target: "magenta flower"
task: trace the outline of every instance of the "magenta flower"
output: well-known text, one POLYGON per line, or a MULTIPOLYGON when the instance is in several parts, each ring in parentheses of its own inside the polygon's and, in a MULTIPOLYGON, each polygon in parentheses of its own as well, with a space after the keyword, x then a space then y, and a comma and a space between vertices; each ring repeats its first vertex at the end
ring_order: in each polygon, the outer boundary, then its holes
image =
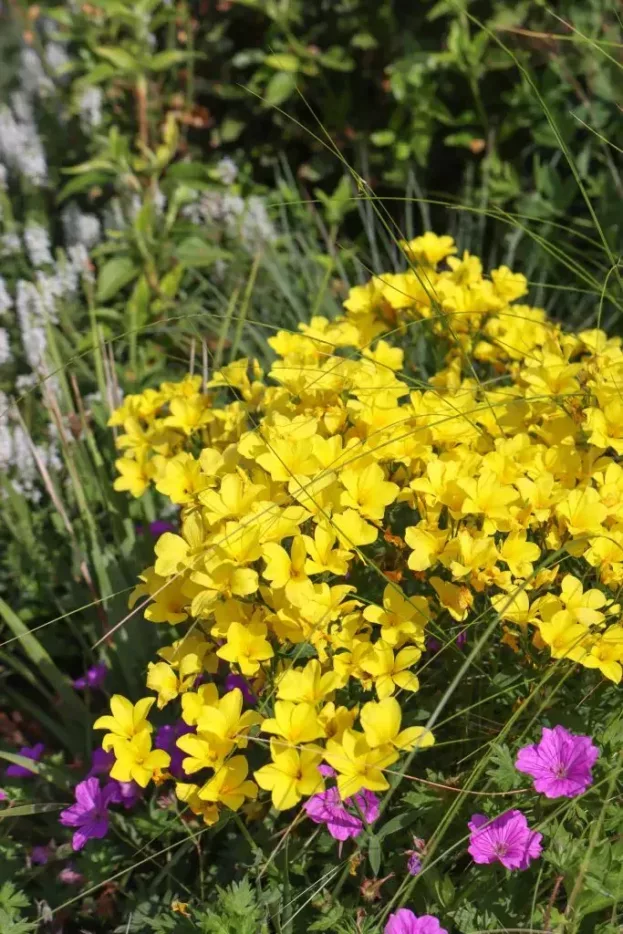
POLYGON ((73 681, 73 688, 80 690, 88 689, 95 690, 101 688, 108 674, 108 668, 105 663, 98 663, 86 670, 84 675, 78 678, 73 681))
POLYGON ((0 789, 0 801, 4 801, 9 800, 9 797, 5 791, 0 789))
MULTIPOLYGON (((28 767, 16 764, 10 764, 5 771, 5 776, 13 778, 29 778, 37 773, 28 767)), ((31 747, 21 747, 18 754, 33 761, 39 761, 43 754, 45 748, 43 743, 38 743, 31 747)))
POLYGON ((567 797, 572 798, 583 793, 593 783, 591 769, 599 755, 599 750, 593 743, 589 736, 572 734, 561 726, 556 726, 552 729, 543 727, 541 742, 520 749, 515 764, 518 771, 530 775, 534 780, 534 789, 549 798, 567 797))
POLYGON ((542 837, 540 833, 530 830, 526 818, 520 810, 513 809, 491 819, 481 814, 474 814, 468 826, 471 831, 468 851, 476 864, 489 864, 497 861, 510 870, 525 870, 532 859, 538 858, 542 850, 541 843, 542 837))
POLYGON ((341 801, 337 787, 332 787, 311 797, 303 806, 309 818, 316 823, 325 823, 329 833, 333 838, 342 842, 349 838, 356 838, 363 831, 363 823, 359 816, 346 809, 353 806, 354 801, 367 824, 372 823, 379 815, 379 800, 372 792, 365 790, 352 798, 341 801))
POLYGON ((317 767, 320 774, 324 777, 334 777, 337 775, 336 770, 327 764, 322 763, 317 767))
POLYGON ((422 868, 422 864, 420 856, 416 852, 411 852, 408 861, 407 865, 407 869, 409 874, 415 876, 420 873, 422 868))
POLYGON ((77 851, 83 848, 89 839, 102 839, 108 832, 108 805, 116 801, 117 790, 113 783, 109 783, 102 789, 97 778, 92 777, 78 783, 75 789, 75 803, 60 813, 60 823, 65 826, 77 828, 72 839, 72 848, 77 851))
POLYGON ((391 914, 384 929, 384 934, 448 934, 447 930, 442 928, 438 920, 434 916, 428 915, 417 917, 411 910, 402 908, 396 912, 391 914))

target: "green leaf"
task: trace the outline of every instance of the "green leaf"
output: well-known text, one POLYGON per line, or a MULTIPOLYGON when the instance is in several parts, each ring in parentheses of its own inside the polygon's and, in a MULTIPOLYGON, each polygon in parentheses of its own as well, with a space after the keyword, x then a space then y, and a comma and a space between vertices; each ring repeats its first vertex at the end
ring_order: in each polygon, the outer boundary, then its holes
POLYGON ((497 788, 502 791, 509 791, 520 787, 522 783, 522 778, 515 767, 514 760, 508 747, 504 744, 498 744, 492 750, 490 756, 490 761, 493 767, 487 770, 487 774, 492 780, 497 788))
POLYGON ((109 179, 110 175, 101 171, 90 171, 74 177, 61 189, 57 199, 59 204, 71 196, 95 186, 105 184, 109 179))
POLYGON ((378 876, 380 871, 382 854, 380 838, 376 835, 371 835, 370 837, 368 849, 368 858, 373 872, 375 876, 378 876))
POLYGON ((29 630, 19 617, 4 600, 0 599, 0 614, 15 637, 19 637, 19 644, 39 673, 53 688, 60 696, 70 714, 80 722, 88 721, 89 715, 84 703, 71 687, 68 681, 58 668, 51 657, 38 640, 29 630))
POLYGON ((371 134, 370 139, 374 146, 385 147, 392 145, 395 140, 395 135, 394 131, 388 129, 386 130, 377 131, 371 134))
POLYGON ((212 265, 216 260, 229 258, 230 254, 218 247, 208 243, 197 236, 190 236, 183 241, 176 249, 176 258, 187 267, 203 267, 212 265))
POLYGON ((147 62, 149 71, 164 71, 177 65, 182 64, 188 61, 193 57, 192 53, 180 50, 167 50, 156 54, 147 62))
POLYGON ((277 107, 290 97, 296 87, 296 78, 294 74, 285 72, 277 72, 269 81, 265 91, 263 102, 263 107, 277 107))
MULTIPOLYGON (((61 769, 46 762, 33 760, 19 754, 0 750, 0 759, 4 760, 10 763, 21 766, 28 769, 38 776, 44 779, 58 788, 65 791, 72 786, 66 775, 61 769)), ((0 815, 4 812, 0 811, 0 815)))
POLYGON ((266 56, 264 60, 264 64, 278 71, 292 73, 298 71, 300 63, 298 58, 294 55, 286 53, 279 53, 266 56))
POLYGON ((100 46, 95 49, 96 54, 110 62, 117 69, 125 73, 132 73, 140 70, 140 62, 121 47, 104 47, 100 46))
POLYGON ((0 808, 0 821, 11 818, 15 818, 51 812, 58 811, 69 806, 69 802, 65 803, 54 803, 28 804, 5 808, 0 808))
POLYGON ((396 832, 405 828, 415 821, 419 816, 418 812, 413 809, 409 809, 393 818, 386 823, 378 830, 376 834, 379 840, 382 840, 386 837, 396 832))
POLYGON ((138 275, 139 269, 128 256, 114 257, 106 262, 99 272, 97 287, 97 301, 106 302, 113 298, 118 292, 138 275))

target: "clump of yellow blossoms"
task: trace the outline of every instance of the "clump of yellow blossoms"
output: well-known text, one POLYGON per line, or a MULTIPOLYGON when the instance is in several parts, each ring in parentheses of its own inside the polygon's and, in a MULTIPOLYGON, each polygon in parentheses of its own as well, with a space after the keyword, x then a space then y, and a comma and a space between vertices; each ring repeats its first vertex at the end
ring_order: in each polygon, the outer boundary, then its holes
MULTIPOLYGON (((150 485, 180 507, 179 534, 163 533, 130 603, 144 602, 146 619, 187 628, 149 667, 147 683, 160 709, 175 701, 190 732, 178 739, 187 778, 203 771, 202 783, 177 782, 177 796, 210 824, 222 805, 236 810, 265 790, 276 809, 287 809, 323 789, 321 763, 334 769, 343 799, 365 789, 382 792, 402 753, 433 744, 433 735, 421 726, 405 725, 407 700, 420 687, 416 671, 428 628, 436 634, 498 615, 506 644, 596 669, 616 683, 622 675, 623 629, 614 595, 623 582, 623 355, 620 341, 597 329, 569 335, 540 310, 518 302, 527 292, 526 278, 503 266, 486 277, 476 256, 458 254, 452 239, 428 233, 402 246, 410 268, 403 273, 380 275, 350 290, 342 317, 332 321, 316 316, 297 333, 281 331, 267 340, 277 358, 265 377, 256 361, 238 360, 218 371, 206 387, 196 375, 127 397, 109 423, 119 427, 116 489, 140 496, 150 485), (222 691, 218 672, 228 668, 250 680, 261 701, 256 711, 244 711, 241 690, 222 691), (411 362, 413 348, 425 343, 444 363, 428 380, 411 362), (250 769, 251 753, 261 765, 250 769)), ((150 698, 136 704, 115 697, 111 714, 97 723, 110 731, 103 744, 117 756, 112 776, 145 782, 168 768, 167 753, 151 751, 150 698)))

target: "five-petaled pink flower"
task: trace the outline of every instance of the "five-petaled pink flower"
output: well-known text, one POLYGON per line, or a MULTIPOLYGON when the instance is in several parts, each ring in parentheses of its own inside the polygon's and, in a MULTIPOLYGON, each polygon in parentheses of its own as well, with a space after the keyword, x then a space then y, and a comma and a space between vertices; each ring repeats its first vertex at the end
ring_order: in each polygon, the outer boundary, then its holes
POLYGON ((379 812, 379 800, 372 792, 365 790, 357 794, 351 799, 341 800, 337 787, 332 787, 311 797, 303 806, 309 818, 316 823, 325 823, 329 833, 335 840, 344 841, 351 837, 356 838, 363 829, 363 823, 359 816, 346 809, 356 803, 356 808, 367 824, 373 823, 377 819, 379 812))
POLYGON ((516 769, 533 777, 535 790, 549 798, 567 797, 571 798, 581 794, 593 783, 591 769, 599 755, 599 751, 589 736, 572 734, 561 726, 556 726, 552 729, 543 727, 541 742, 520 749, 515 763, 516 769))
POLYGON ((542 849, 541 845, 542 835, 530 829, 525 816, 521 811, 513 809, 491 819, 481 814, 474 814, 468 824, 471 833, 468 851, 476 864, 485 864, 499 862, 509 870, 523 870, 528 868, 531 860, 537 858, 541 853, 542 849))
POLYGON ((411 910, 402 908, 390 915, 384 930, 384 934, 448 934, 447 930, 442 928, 438 920, 433 916, 429 915, 425 915, 417 917, 411 910))

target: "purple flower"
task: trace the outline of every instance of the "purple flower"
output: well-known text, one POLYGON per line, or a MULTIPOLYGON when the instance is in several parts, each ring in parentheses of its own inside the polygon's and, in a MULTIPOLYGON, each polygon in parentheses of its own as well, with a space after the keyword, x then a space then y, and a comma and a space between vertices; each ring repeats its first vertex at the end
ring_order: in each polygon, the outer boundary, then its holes
POLYGON ((39 845, 33 847, 30 853, 30 861, 31 865, 46 865, 49 858, 49 850, 48 846, 39 845))
POLYGON ((0 801, 5 801, 9 799, 9 797, 5 791, 0 789, 0 801))
POLYGON ((411 910, 402 908, 390 915, 387 923, 384 929, 384 934, 448 934, 447 930, 442 928, 438 920, 434 916, 428 915, 417 917, 411 910))
POLYGON ((142 790, 138 784, 134 781, 122 782, 115 780, 110 780, 104 787, 104 791, 110 790, 110 804, 121 804, 126 810, 130 810, 141 800, 142 794, 142 790))
POLYGON ((240 689, 243 695, 244 702, 250 706, 253 706, 257 704, 257 698, 251 689, 247 680, 242 675, 231 673, 227 675, 224 683, 225 691, 228 692, 236 688, 240 689))
MULTIPOLYGON (((434 637, 429 637, 426 642, 426 650, 435 654, 441 651, 444 646, 448 647, 446 643, 442 643, 434 637)), ((456 637, 454 641, 458 648, 461 649, 467 642, 467 630, 461 630, 456 637)))
POLYGON ((72 839, 72 848, 77 851, 83 848, 89 839, 101 839, 108 833, 108 805, 116 800, 116 789, 111 782, 101 789, 98 778, 92 777, 78 783, 75 789, 75 804, 60 813, 60 822, 65 826, 77 828, 72 839))
POLYGON ((477 864, 489 864, 497 861, 510 870, 526 870, 531 860, 537 858, 541 853, 542 834, 530 830, 526 818, 521 811, 514 809, 502 814, 492 820, 481 814, 474 814, 468 826, 471 831, 468 851, 477 864))
MULTIPOLYGON (((5 771, 5 776, 13 778, 29 778, 36 774, 35 771, 25 766, 14 764, 10 764, 5 771)), ((39 761, 43 754, 45 748, 43 743, 39 743, 31 747, 22 747, 19 751, 19 755, 34 761, 39 761)))
POLYGON ((332 767, 327 764, 322 763, 317 767, 320 774, 324 777, 334 777, 337 775, 336 771, 332 767))
POLYGON ((378 817, 379 809, 379 800, 372 792, 366 791, 342 802, 337 787, 332 787, 311 797, 303 806, 309 818, 316 823, 325 823, 329 834, 335 839, 341 841, 359 836, 363 829, 363 823, 360 818, 346 809, 355 801, 366 823, 371 823, 378 817))
POLYGON ((93 750, 92 757, 91 768, 86 777, 89 778, 100 775, 108 775, 115 761, 115 756, 112 751, 106 752, 101 747, 93 750))
MULTIPOLYGON (((159 536, 165 532, 176 532, 176 526, 171 523, 164 520, 157 520, 150 523, 148 527, 149 534, 155 537, 159 536)), ((137 534, 141 535, 145 534, 145 527, 137 524, 136 529, 137 534)))
POLYGON ((102 687, 108 673, 108 668, 105 663, 98 663, 86 670, 84 675, 73 681, 73 688, 80 690, 89 689, 96 690, 102 687))
POLYGON ((179 720, 178 722, 172 725, 164 725, 158 729, 154 745, 156 749, 161 749, 167 752, 171 757, 171 761, 168 769, 175 778, 182 779, 188 776, 183 768, 182 763, 187 754, 177 747, 177 739, 186 734, 195 732, 194 728, 187 725, 183 720, 179 720))
POLYGON ((514 766, 521 772, 533 777, 535 790, 549 798, 567 797, 572 798, 583 793, 593 782, 591 770, 600 753, 589 736, 571 734, 563 726, 556 726, 552 729, 543 727, 541 742, 520 749, 514 766))
POLYGON ((418 875, 421 871, 422 865, 420 857, 416 852, 412 852, 409 857, 407 865, 407 869, 409 874, 414 876, 418 875))

